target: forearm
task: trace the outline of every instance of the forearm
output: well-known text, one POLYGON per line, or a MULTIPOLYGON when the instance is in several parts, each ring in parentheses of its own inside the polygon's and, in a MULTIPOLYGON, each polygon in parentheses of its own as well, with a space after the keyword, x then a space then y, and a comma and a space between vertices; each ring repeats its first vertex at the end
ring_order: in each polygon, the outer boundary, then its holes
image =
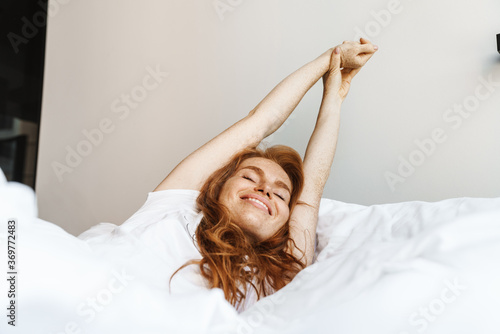
POLYGON ((304 167, 305 181, 303 194, 309 194, 310 198, 302 198, 311 205, 318 205, 322 195, 324 187, 329 177, 336 149, 340 124, 340 113, 341 101, 334 98, 325 91, 314 130, 308 143, 304 157, 304 167))
MULTIPOLYGON (((300 252, 304 253, 303 262, 306 266, 313 262, 319 208, 324 188, 329 177, 336 149, 340 124, 340 108, 349 90, 352 79, 359 71, 360 67, 356 68, 341 69, 340 49, 336 47, 331 54, 329 68, 323 77, 323 96, 315 127, 307 146, 303 164, 304 174, 304 187, 299 199, 299 203, 292 212, 289 225, 291 238, 298 249, 291 250, 292 254, 296 255, 301 258, 300 252)), ((368 42, 361 39, 362 45, 346 45, 347 48, 358 48, 354 55, 361 57, 361 66, 370 58, 375 49, 371 45, 367 47, 368 42)))
POLYGON ((273 133, 283 124, 299 103, 307 91, 325 74, 329 67, 330 57, 331 51, 327 51, 314 60, 306 64, 288 76, 277 85, 249 114, 257 118, 263 131, 263 139, 273 133))
POLYGON ((293 249, 292 253, 299 258, 302 258, 301 251, 304 252, 305 257, 302 261, 306 266, 312 263, 314 257, 314 253, 319 207, 324 187, 329 176, 332 163, 336 147, 340 120, 340 106, 341 102, 328 94, 324 94, 314 131, 309 141, 304 159, 304 187, 300 197, 300 201, 304 202, 310 206, 299 205, 294 209, 290 223, 290 232, 291 236, 299 250, 293 249))

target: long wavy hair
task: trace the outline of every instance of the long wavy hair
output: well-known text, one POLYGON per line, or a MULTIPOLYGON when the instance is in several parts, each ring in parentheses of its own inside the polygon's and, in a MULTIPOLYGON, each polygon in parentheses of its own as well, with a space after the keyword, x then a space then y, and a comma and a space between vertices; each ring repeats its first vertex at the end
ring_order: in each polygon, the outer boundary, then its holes
POLYGON ((305 255, 295 244, 289 233, 289 219, 274 235, 264 240, 254 240, 243 231, 238 225, 231 221, 228 209, 219 202, 219 196, 226 181, 236 173, 244 160, 256 157, 266 158, 280 165, 287 174, 292 184, 292 192, 289 204, 290 216, 295 206, 299 204, 306 204, 298 200, 303 188, 304 182, 303 163, 301 157, 293 148, 282 145, 275 145, 263 150, 256 147, 244 149, 233 156, 230 162, 213 173, 205 182, 196 201, 198 209, 202 211, 203 217, 196 230, 196 241, 202 256, 202 260, 190 260, 175 271, 170 279, 169 284, 176 273, 183 268, 192 264, 198 264, 202 275, 209 283, 210 288, 221 288, 225 294, 225 299, 235 307, 243 302, 247 295, 249 284, 256 291, 258 299, 274 293, 289 283, 305 266, 300 260, 293 255, 291 250, 296 248, 305 255))

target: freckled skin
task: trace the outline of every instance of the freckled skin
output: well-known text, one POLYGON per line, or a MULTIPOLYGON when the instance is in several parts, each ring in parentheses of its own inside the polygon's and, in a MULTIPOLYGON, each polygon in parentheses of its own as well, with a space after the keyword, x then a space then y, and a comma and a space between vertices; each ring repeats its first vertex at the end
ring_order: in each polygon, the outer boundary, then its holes
POLYGON ((372 55, 372 52, 363 53, 359 53, 359 49, 355 47, 360 44, 354 41, 345 41, 339 46, 341 50, 340 56, 341 54, 341 67, 348 69, 354 69, 361 68, 367 61, 372 55))
POLYGON ((234 175, 226 181, 221 191, 219 198, 220 203, 228 207, 232 216, 232 221, 242 228, 252 239, 263 240, 270 237, 281 227, 286 223, 289 217, 290 213, 288 205, 290 200, 290 194, 284 189, 275 185, 274 182, 280 180, 286 183, 290 190, 292 190, 292 184, 286 172, 276 163, 270 160, 263 158, 249 158, 243 162, 234 175), (241 197, 250 193, 255 194, 266 198, 270 203, 272 215, 257 207, 247 200, 241 199, 241 197), (260 177, 257 172, 249 169, 243 169, 247 166, 256 166, 264 171, 264 177, 260 177), (278 195, 283 196, 284 200, 277 196, 278 195))

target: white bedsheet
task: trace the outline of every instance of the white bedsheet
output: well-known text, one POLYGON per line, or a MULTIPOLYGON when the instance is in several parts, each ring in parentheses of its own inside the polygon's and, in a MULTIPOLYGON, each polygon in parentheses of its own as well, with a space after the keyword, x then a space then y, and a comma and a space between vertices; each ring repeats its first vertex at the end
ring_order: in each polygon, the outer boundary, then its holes
MULTIPOLYGON (((273 295, 261 300, 239 315, 225 299, 220 289, 202 290, 180 296, 169 296, 168 291, 158 284, 154 274, 146 271, 154 262, 129 266, 100 257, 89 245, 53 224, 37 218, 35 197, 30 188, 14 183, 6 183, 0 172, 0 257, 2 261, 2 277, 6 276, 6 257, 7 219, 14 218, 18 220, 17 259, 18 271, 16 327, 9 326, 6 309, 8 284, 5 277, 0 280, 0 304, 3 308, 0 324, 0 333, 307 333, 479 333, 500 333, 500 199, 460 198, 431 203, 408 202, 364 207, 323 198, 319 215, 317 261, 303 271, 287 286, 273 295)), ((124 246, 123 253, 132 258, 137 255, 135 250, 124 246)))

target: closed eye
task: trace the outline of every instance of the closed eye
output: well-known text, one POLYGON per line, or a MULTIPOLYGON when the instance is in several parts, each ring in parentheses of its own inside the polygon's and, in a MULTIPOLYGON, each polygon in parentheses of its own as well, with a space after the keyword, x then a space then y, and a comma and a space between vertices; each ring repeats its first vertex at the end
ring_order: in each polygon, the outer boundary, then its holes
MULTIPOLYGON (((284 197, 280 195, 275 193, 275 195, 281 199, 281 200, 285 201, 285 198, 284 197)), ((243 176, 243 178, 249 180, 253 182, 254 182, 256 181, 252 181, 254 180, 246 176, 243 176)))

